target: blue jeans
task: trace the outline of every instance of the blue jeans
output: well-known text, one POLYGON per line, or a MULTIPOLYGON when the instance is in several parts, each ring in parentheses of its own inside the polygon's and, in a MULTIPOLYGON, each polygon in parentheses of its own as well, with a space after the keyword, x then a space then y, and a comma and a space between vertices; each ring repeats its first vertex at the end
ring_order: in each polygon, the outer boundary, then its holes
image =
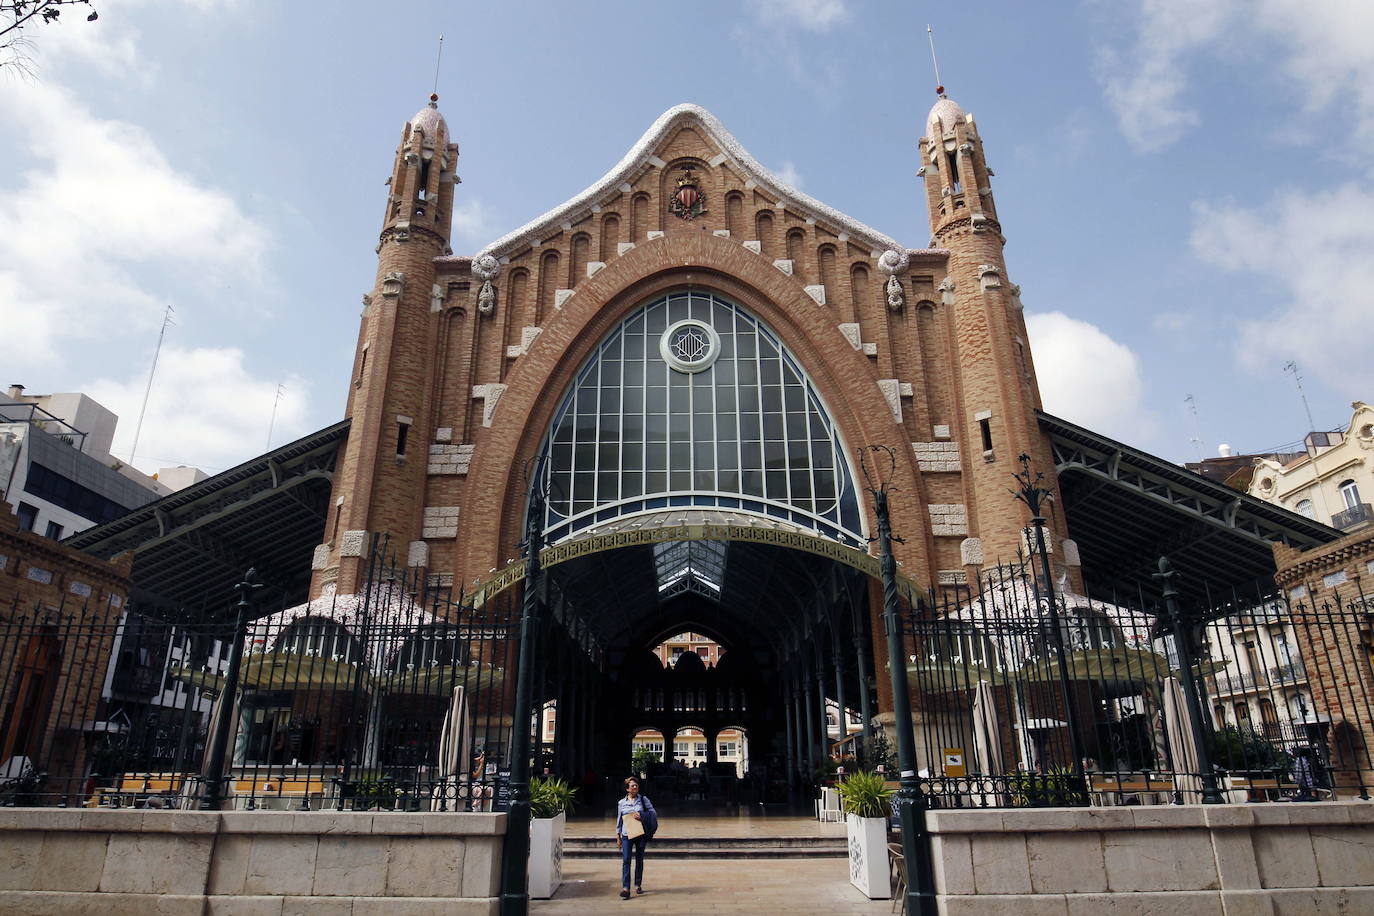
POLYGON ((633 839, 623 838, 620 847, 622 858, 622 888, 627 889, 631 888, 631 854, 633 850, 635 860, 634 887, 642 886, 642 881, 645 846, 647 842, 647 836, 642 835, 633 839))

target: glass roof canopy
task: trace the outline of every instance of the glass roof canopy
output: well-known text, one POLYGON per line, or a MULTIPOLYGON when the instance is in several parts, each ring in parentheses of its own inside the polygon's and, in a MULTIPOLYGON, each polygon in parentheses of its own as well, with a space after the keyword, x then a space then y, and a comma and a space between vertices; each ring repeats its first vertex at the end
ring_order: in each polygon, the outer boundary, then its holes
POLYGON ((653 545, 655 567, 660 595, 670 591, 679 585, 691 588, 710 598, 718 598, 721 592, 725 574, 726 557, 728 546, 726 542, 710 540, 657 543, 653 545))

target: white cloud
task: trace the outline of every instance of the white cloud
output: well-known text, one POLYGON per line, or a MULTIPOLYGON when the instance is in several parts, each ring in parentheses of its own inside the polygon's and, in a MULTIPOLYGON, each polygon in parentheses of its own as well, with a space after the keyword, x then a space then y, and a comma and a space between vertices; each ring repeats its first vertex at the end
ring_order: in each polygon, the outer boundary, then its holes
POLYGON ((142 280, 140 273, 164 279, 176 273, 204 284, 228 275, 251 286, 261 278, 267 231, 246 217, 228 194, 201 184, 175 169, 150 136, 134 124, 96 117, 69 92, 55 84, 22 83, 0 94, 0 124, 11 139, 0 195, 0 325, 8 330, 0 338, 0 363, 17 370, 58 360, 66 344, 74 341, 110 339, 133 330, 156 328, 168 296, 165 283, 142 280))
POLYGON ((459 252, 477 252, 493 240, 491 215, 487 207, 481 199, 474 197, 460 197, 454 202, 452 229, 452 247, 459 252))
POLYGON ((851 14, 846 0, 746 0, 746 5, 755 18, 768 25, 781 26, 796 26, 812 32, 824 32, 848 20, 851 14))
MULTIPOLYGON (((1296 105, 1309 114, 1325 110, 1339 98, 1351 101, 1351 149, 1361 149, 1374 139, 1374 44, 1367 39, 1374 31, 1374 5, 1364 0, 1326 0, 1316 3, 1297 3, 1286 0, 1140 0, 1133 40, 1127 48, 1108 46, 1101 51, 1098 68, 1105 95, 1124 135, 1141 152, 1169 146, 1202 122, 1201 115, 1188 103, 1189 65, 1194 56, 1223 54, 1246 47, 1283 76, 1296 105)), ((1304 131, 1300 124, 1289 125, 1304 140, 1330 136, 1328 132, 1304 131)))
POLYGON ((1129 347, 1113 339, 1096 326, 1058 312, 1026 313, 1026 322, 1040 390, 1046 411, 1115 438, 1136 442, 1148 439, 1154 431, 1156 420, 1143 406, 1145 390, 1139 358, 1129 347))
POLYGON ((1251 271, 1273 280, 1284 299, 1276 308, 1242 323, 1236 352, 1243 366, 1276 370, 1285 360, 1296 359, 1306 372, 1356 397, 1374 390, 1374 360, 1370 359, 1368 346, 1374 302, 1374 191, 1354 183, 1317 193, 1285 191, 1263 206, 1250 208, 1228 204, 1199 205, 1190 245, 1200 258, 1223 269, 1251 271))
POLYGON ((780 169, 775 170, 774 174, 780 181, 794 189, 801 190, 803 186, 803 180, 794 163, 790 160, 785 160, 780 169))
MULTIPOLYGON (((306 432, 305 423, 310 385, 294 373, 274 380, 254 376, 246 366, 244 353, 236 348, 185 347, 166 345, 160 357, 134 464, 146 474, 177 463, 219 470, 265 450, 270 424, 273 445, 281 445, 306 432), (272 423, 272 411, 279 381, 285 388, 272 423)), ((86 382, 81 389, 121 417, 112 453, 126 460, 133 441, 147 378, 145 367, 122 379, 99 378, 86 382)))

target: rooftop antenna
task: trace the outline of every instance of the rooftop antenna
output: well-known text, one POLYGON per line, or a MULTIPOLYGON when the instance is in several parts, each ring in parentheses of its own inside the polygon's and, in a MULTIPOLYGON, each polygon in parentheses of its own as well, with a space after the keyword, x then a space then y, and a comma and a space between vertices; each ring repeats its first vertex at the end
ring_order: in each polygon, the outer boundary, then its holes
POLYGON ((166 308, 148 378, 131 449, 129 453, 129 464, 134 465, 137 448, 153 382, 160 351, 164 341, 166 329, 174 323, 172 316, 174 309, 169 303, 166 308))
POLYGON ((1310 410, 1310 406, 1306 397, 1299 368, 1295 361, 1289 360, 1283 367, 1284 373, 1292 375, 1305 411, 1308 423, 1308 432, 1316 431, 1316 426, 1310 410))
POLYGON ((272 438, 278 406, 281 399, 286 390, 283 384, 279 383, 276 388, 267 437, 266 450, 270 450, 272 438))
POLYGON ((1185 396, 1184 401, 1191 416, 1193 434, 1190 439, 1198 454, 1199 461, 1204 460, 1203 445, 1200 429, 1199 415, 1194 395, 1190 393, 1185 396))
POLYGON ((935 78, 937 84, 936 89, 938 97, 945 98, 945 91, 943 83, 941 82, 933 37, 933 28, 928 24, 927 29, 935 78))
POLYGON ((443 41, 443 35, 438 36, 438 52, 436 58, 436 66, 435 71, 433 95, 437 97, 437 89, 439 80, 440 64, 442 59, 443 41))

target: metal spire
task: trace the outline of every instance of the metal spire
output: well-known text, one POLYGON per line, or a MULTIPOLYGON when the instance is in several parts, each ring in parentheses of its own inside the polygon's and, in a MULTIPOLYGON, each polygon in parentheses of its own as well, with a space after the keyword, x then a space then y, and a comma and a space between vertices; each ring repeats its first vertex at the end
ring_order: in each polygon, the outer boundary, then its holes
POLYGON ((437 89, 439 80, 440 64, 442 59, 443 41, 443 35, 438 36, 438 50, 436 58, 436 65, 435 70, 433 94, 437 96, 437 89))
POLYGON ((927 29, 934 73, 937 86, 936 89, 938 96, 944 99, 945 95, 944 87, 939 74, 938 63, 933 37, 933 28, 928 24, 927 29))

